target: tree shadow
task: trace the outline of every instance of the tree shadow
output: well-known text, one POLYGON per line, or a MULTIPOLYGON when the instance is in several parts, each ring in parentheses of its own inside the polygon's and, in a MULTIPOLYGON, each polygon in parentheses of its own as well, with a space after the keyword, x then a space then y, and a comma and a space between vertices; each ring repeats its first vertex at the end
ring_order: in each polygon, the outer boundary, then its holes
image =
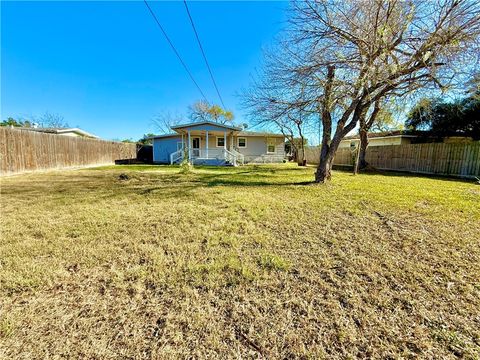
POLYGON ((213 180, 204 183, 208 187, 221 186, 249 186, 253 187, 270 186, 276 187, 281 186, 300 186, 317 184, 313 181, 291 182, 277 182, 255 181, 251 181, 229 180, 213 180))
MULTIPOLYGON (((288 173, 292 169, 279 169, 274 167, 266 168, 262 166, 246 169, 242 171, 238 171, 238 167, 233 171, 228 170, 226 171, 222 168, 210 166, 195 167, 199 172, 194 171, 186 174, 176 173, 162 174, 160 178, 162 183, 139 190, 140 194, 157 193, 163 190, 172 191, 180 187, 187 189, 191 189, 195 187, 237 186, 242 187, 258 187, 301 186, 317 184, 313 181, 305 181, 305 179, 295 179, 295 177, 286 177, 282 175, 283 172, 288 173), (214 170, 203 174, 202 170, 214 170)), ((151 179, 150 181, 156 181, 151 179)))
MULTIPOLYGON (((413 179, 418 178, 422 178, 442 181, 451 182, 462 182, 471 183, 475 181, 474 179, 470 178, 464 178, 458 177, 451 175, 433 174, 429 174, 408 172, 381 170, 369 170, 360 172, 361 175, 370 176, 379 176, 377 175, 389 177, 411 178, 413 179)), ((347 172, 346 170, 342 172, 347 172)))

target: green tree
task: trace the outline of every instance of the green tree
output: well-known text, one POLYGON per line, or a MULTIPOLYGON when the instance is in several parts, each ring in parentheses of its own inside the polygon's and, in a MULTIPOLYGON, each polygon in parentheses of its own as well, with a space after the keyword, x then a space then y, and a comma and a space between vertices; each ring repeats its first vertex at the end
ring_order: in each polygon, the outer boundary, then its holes
POLYGON ((215 104, 211 105, 205 101, 197 101, 189 108, 190 118, 194 121, 211 121, 218 122, 224 124, 233 121, 235 115, 231 111, 224 109, 220 106, 215 104))
POLYGON ((20 120, 17 120, 11 117, 9 117, 1 122, 0 121, 0 126, 7 126, 22 127, 24 126, 24 122, 20 120))
POLYGON ((136 142, 138 143, 146 145, 147 144, 152 144, 152 140, 151 138, 156 135, 152 133, 146 133, 148 134, 144 134, 144 136, 136 142))
POLYGON ((471 137, 475 140, 480 140, 480 100, 478 92, 464 98, 451 102, 446 102, 439 99, 422 99, 413 107, 409 113, 405 124, 408 129, 426 131, 428 135, 437 137, 454 136, 462 136, 471 137))

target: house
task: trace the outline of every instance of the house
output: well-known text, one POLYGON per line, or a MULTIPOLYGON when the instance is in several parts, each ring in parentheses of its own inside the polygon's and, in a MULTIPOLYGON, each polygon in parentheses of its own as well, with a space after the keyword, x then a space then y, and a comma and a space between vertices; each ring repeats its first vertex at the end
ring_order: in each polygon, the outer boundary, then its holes
POLYGON ((81 137, 98 139, 99 137, 83 130, 78 128, 45 128, 25 127, 17 127, 17 129, 47 133, 75 137, 81 137))
MULTIPOLYGON (((369 146, 405 145, 407 144, 430 143, 434 142, 451 143, 468 143, 472 141, 472 138, 460 136, 439 137, 431 136, 428 132, 424 131, 400 130, 395 130, 389 131, 371 133, 368 134, 368 142, 369 146)), ((357 147, 360 141, 358 133, 357 135, 349 136, 345 137, 339 144, 339 148, 350 148, 357 147)))
MULTIPOLYGON (((418 138, 418 135, 414 135, 408 132, 400 130, 396 130, 394 131, 390 131, 374 133, 368 133, 368 140, 369 146, 377 146, 396 145, 400 145, 411 144, 414 139, 418 138)), ((358 134, 357 135, 349 136, 345 137, 339 144, 339 148, 344 148, 357 147, 360 141, 358 134)))
POLYGON ((244 131, 240 128, 234 126, 206 121, 177 125, 171 127, 172 133, 150 137, 153 141, 153 162, 160 164, 178 164, 186 157, 192 164, 217 165, 235 165, 247 163, 267 163, 282 162, 285 157, 284 135, 262 132, 244 131))

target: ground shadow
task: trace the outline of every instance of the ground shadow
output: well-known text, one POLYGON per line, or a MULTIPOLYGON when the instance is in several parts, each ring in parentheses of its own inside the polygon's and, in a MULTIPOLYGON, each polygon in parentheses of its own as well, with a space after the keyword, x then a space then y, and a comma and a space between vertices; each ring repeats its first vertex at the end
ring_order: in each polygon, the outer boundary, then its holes
MULTIPOLYGON (((451 182, 464 182, 471 183, 475 181, 475 179, 458 177, 450 175, 434 174, 428 174, 408 172, 393 171, 383 170, 369 170, 360 172, 361 175, 370 176, 378 176, 378 175, 390 177, 415 178, 422 178, 436 180, 451 182)), ((342 172, 347 172, 346 170, 342 172)))
MULTIPOLYGON (((155 176, 148 179, 149 183, 146 188, 137 190, 141 194, 158 193, 168 189, 173 190, 180 186, 186 188, 197 187, 236 186, 261 187, 271 186, 275 187, 282 186, 302 186, 316 184, 313 180, 305 181, 305 177, 294 179, 282 175, 286 173, 291 173, 292 170, 301 170, 305 175, 309 175, 304 168, 300 169, 292 168, 280 168, 272 166, 254 165, 250 167, 240 168, 230 168, 214 166, 196 166, 193 171, 185 173, 177 172, 162 172, 160 178, 155 176), (161 185, 150 183, 161 180, 161 185)), ((129 166, 121 167, 128 172, 129 166)), ((138 170, 138 167, 132 167, 131 170, 138 170)), ((296 173, 301 176, 301 173, 296 173)))

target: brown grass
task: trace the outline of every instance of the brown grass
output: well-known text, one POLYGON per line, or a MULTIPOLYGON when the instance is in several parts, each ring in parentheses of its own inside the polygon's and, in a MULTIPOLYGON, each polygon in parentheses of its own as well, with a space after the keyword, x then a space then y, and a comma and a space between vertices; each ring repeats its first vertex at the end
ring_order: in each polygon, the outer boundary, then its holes
POLYGON ((336 171, 333 182, 323 186, 303 185, 312 178, 313 170, 283 165, 230 168, 199 168, 188 174, 179 174, 176 167, 128 166, 16 176, 1 179, 0 308, 0 358, 148 358, 359 358, 480 358, 480 187, 469 182, 383 174, 354 176, 336 171), (121 172, 129 175, 128 180, 119 180, 121 172))

